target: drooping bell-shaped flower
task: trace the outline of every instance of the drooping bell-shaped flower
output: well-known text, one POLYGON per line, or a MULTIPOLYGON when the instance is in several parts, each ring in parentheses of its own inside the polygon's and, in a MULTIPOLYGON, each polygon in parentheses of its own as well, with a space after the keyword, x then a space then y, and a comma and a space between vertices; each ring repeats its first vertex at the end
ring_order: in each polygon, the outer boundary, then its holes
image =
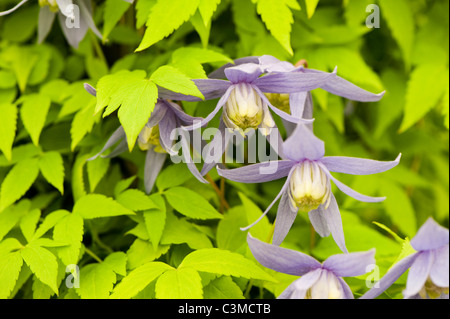
POLYGON ((411 239, 410 244, 417 251, 394 264, 382 278, 378 282, 378 283, 362 296, 361 299, 371 299, 375 298, 381 294, 388 288, 404 273, 409 269, 406 285, 406 289, 403 292, 404 298, 449 298, 449 230, 440 225, 430 217, 420 228, 415 236, 411 239))
MULTIPOLYGON (((42 43, 45 39, 50 31, 56 16, 57 16, 62 30, 68 42, 72 47, 77 48, 80 42, 85 36, 88 29, 90 29, 100 38, 102 38, 102 34, 97 28, 93 20, 92 13, 92 5, 91 0, 39 0, 40 9, 38 23, 38 43, 42 43)), ((29 0, 23 0, 13 8, 4 12, 0 12, 0 16, 6 15, 13 12, 29 0)))
MULTIPOLYGON (((146 192, 150 194, 158 175, 163 166, 168 154, 173 155, 178 154, 173 148, 174 144, 172 133, 178 130, 184 125, 189 125, 202 120, 202 118, 190 116, 183 112, 181 108, 178 104, 162 99, 158 99, 153 111, 147 123, 141 131, 138 137, 137 143, 140 149, 146 151, 146 155, 144 173, 144 184, 146 192)), ((126 135, 121 125, 111 136, 107 141, 101 151, 88 160, 93 160, 99 156, 105 151, 117 143, 119 144, 106 157, 114 157, 128 150, 126 135)), ((183 131, 179 134, 181 138, 182 152, 184 160, 192 174, 200 181, 204 183, 208 183, 199 172, 196 167, 190 156, 190 150, 187 143, 182 140, 188 138, 188 131, 183 131)), ((95 96, 97 91, 91 86, 85 83, 86 90, 91 94, 95 96)))
POLYGON ((347 252, 340 213, 336 200, 331 190, 330 180, 334 182, 339 189, 348 195, 360 201, 367 202, 380 202, 386 197, 372 197, 360 194, 333 177, 330 172, 334 172, 358 175, 365 175, 378 173, 386 171, 394 167, 399 163, 400 155, 393 161, 384 162, 367 159, 339 156, 325 156, 324 142, 317 138, 305 124, 298 124, 291 136, 283 144, 284 159, 268 163, 277 169, 268 170, 268 164, 264 162, 233 169, 225 169, 217 168, 219 175, 231 180, 244 183, 261 183, 287 177, 286 182, 279 193, 260 218, 242 231, 248 229, 257 223, 265 216, 277 200, 281 198, 277 213, 272 243, 279 245, 285 238, 295 219, 298 212, 308 213, 309 218, 313 226, 320 236, 325 237, 331 234, 337 244, 343 252, 347 252))
MULTIPOLYGON (((255 59, 249 59, 252 62, 224 68, 223 72, 227 80, 213 79, 199 79, 193 80, 206 99, 220 98, 214 110, 201 122, 185 129, 192 129, 205 126, 222 109, 221 120, 218 131, 206 148, 207 153, 218 145, 221 150, 225 151, 226 147, 230 141, 231 134, 225 134, 226 128, 244 131, 251 128, 260 128, 262 134, 266 135, 270 143, 270 134, 274 131, 276 135, 280 133, 275 129, 275 123, 269 110, 286 120, 294 123, 303 122, 312 122, 288 114, 273 106, 263 93, 292 93, 312 90, 322 85, 331 78, 335 76, 335 72, 330 73, 310 74, 297 72, 273 73, 265 73, 259 64, 253 63, 255 59)), ((198 97, 191 97, 169 91, 162 88, 159 91, 159 96, 165 99, 198 101, 198 97)), ((202 167, 202 174, 205 174, 220 161, 223 153, 217 153, 202 167)), ((272 140, 279 141, 278 137, 272 140)), ((249 61, 245 59, 241 61, 249 61)))
POLYGON ((340 254, 331 256, 322 263, 310 256, 297 251, 262 242, 248 234, 247 237, 247 242, 252 253, 256 260, 265 267, 283 273, 301 277, 292 282, 277 298, 280 299, 354 299, 350 286, 341 278, 359 276, 367 273, 370 266, 375 264, 375 250, 373 249, 366 252, 357 252, 344 254, 340 254))

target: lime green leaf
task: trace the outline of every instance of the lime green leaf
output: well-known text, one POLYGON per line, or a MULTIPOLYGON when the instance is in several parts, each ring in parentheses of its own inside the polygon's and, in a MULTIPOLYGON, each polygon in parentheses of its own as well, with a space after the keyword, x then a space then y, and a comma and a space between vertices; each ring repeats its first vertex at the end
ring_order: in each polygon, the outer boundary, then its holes
POLYGON ((69 214, 70 214, 67 210, 61 209, 60 210, 56 210, 47 215, 39 226, 35 233, 34 234, 32 240, 39 238, 52 228, 61 220, 69 214))
POLYGON ((142 81, 134 82, 124 87, 118 92, 112 96, 110 104, 121 105, 118 114, 119 120, 123 127, 127 137, 128 147, 130 151, 132 150, 139 134, 147 122, 154 108, 158 95, 158 90, 156 85, 152 82, 148 80, 140 80, 142 81))
MULTIPOLYGON (((85 90, 84 86, 79 81, 68 86, 61 85, 63 87, 57 89, 60 94, 60 97, 53 96, 53 98, 65 99, 61 109, 58 115, 58 118, 62 118, 68 115, 70 115, 81 110, 87 106, 95 102, 95 98, 85 90)), ((52 92, 52 95, 55 95, 55 92, 52 92)), ((51 96, 48 92, 47 96, 51 96)))
POLYGON ((159 191, 163 191, 169 188, 181 185, 192 177, 192 175, 186 165, 170 165, 161 172, 158 176, 156 180, 156 185, 159 191))
POLYGON ((161 245, 156 249, 154 249, 152 244, 147 240, 143 240, 137 237, 130 247, 127 252, 127 269, 134 269, 146 263, 151 262, 158 258, 169 250, 170 246, 169 245, 165 246, 161 245))
POLYGON ((34 144, 37 145, 39 144, 39 137, 42 130, 44 126, 46 119, 51 103, 50 98, 44 95, 38 94, 32 94, 23 97, 24 100, 20 112, 22 121, 25 127, 29 133, 34 144))
POLYGON ((199 4, 199 0, 173 0, 169 2, 162 0, 158 0, 156 4, 152 7, 146 24, 147 28, 142 41, 136 51, 141 51, 149 47, 159 41, 168 36, 185 22, 194 14, 197 9, 199 4))
POLYGON ((108 170, 110 162, 110 158, 105 158, 99 157, 94 160, 88 161, 87 164, 87 169, 90 191, 94 192, 98 184, 102 179, 105 175, 108 170))
POLYGON ((0 212, 0 242, 17 223, 21 217, 25 215, 29 212, 31 204, 29 200, 22 200, 15 205, 11 205, 4 210, 0 212))
POLYGON ((1 186, 0 193, 0 211, 16 201, 30 188, 36 179, 38 175, 39 171, 39 158, 32 158, 30 159, 26 159, 18 163, 10 170, 8 174, 5 178, 1 186))
POLYGON ((9 297, 19 277, 19 274, 22 268, 23 261, 20 250, 15 252, 11 252, 0 256, 0 282, 2 283, 0 286, 0 299, 5 299, 9 297))
MULTIPOLYGON (((251 224, 257 220, 263 213, 260 208, 242 193, 238 193, 239 197, 241 200, 245 210, 247 218, 247 225, 246 226, 251 224)), ((267 217, 265 217, 254 226, 249 231, 251 235, 263 241, 267 241, 267 239, 271 231, 272 227, 267 217)))
POLYGON ((55 151, 47 152, 42 155, 39 161, 39 167, 42 174, 49 183, 59 190, 62 195, 64 192, 64 185, 63 187, 64 179, 64 166, 63 159, 60 153, 55 151))
POLYGON ((58 289, 57 285, 58 265, 56 258, 51 252, 46 249, 36 245, 30 244, 21 250, 21 254, 26 263, 30 268, 31 270, 41 282, 47 285, 58 295, 58 289))
POLYGON ((98 82, 97 85, 97 100, 94 112, 96 114, 105 108, 110 103, 112 95, 125 85, 126 85, 134 81, 142 80, 146 76, 146 72, 142 70, 129 71, 127 70, 122 70, 114 74, 103 76, 98 82))
POLYGON ((203 295, 203 290, 201 278, 197 271, 191 268, 184 268, 182 269, 172 269, 163 273, 158 279, 155 286, 156 298, 159 299, 202 299, 203 295))
POLYGON ((158 208, 158 206, 143 192, 137 189, 129 189, 124 191, 117 196, 116 201, 123 206, 130 209, 134 211, 141 211, 148 210, 154 208, 158 208))
POLYGON ((157 0, 137 0, 135 8, 136 8, 136 28, 138 29, 142 27, 148 19, 152 6, 156 4, 157 0))
POLYGON ((307 16, 309 20, 312 16, 313 16, 316 9, 317 5, 319 2, 319 0, 305 0, 306 6, 307 16))
POLYGON ((116 281, 116 276, 112 269, 108 265, 102 264, 91 264, 87 265, 80 270, 80 283, 79 288, 76 288, 76 292, 79 294, 82 299, 107 299, 113 289, 113 285, 116 281))
POLYGON ((114 289, 113 293, 110 298, 115 299, 128 299, 134 296, 144 289, 145 287, 162 274, 168 270, 173 269, 172 267, 164 263, 160 262, 150 262, 140 266, 129 273, 114 289))
POLYGON ((221 1, 222 0, 200 0, 199 3, 198 9, 204 22, 205 26, 209 24, 212 17, 217 8, 217 7, 221 1))
POLYGON ((86 195, 86 189, 84 181, 84 164, 85 166, 87 159, 91 156, 88 154, 83 154, 79 153, 75 160, 75 161, 72 168, 72 184, 71 182, 73 195, 75 201, 82 197, 82 196, 86 195))
POLYGON ((6 60, 11 62, 12 69, 16 76, 20 91, 24 92, 28 83, 28 80, 32 70, 39 59, 38 55, 32 52, 32 50, 25 47, 20 47, 14 46, 9 48, 6 52, 6 60))
POLYGON ((239 254, 228 251, 215 248, 208 249, 203 249, 197 250, 187 255, 177 269, 187 268, 189 267, 199 271, 238 277, 240 277, 257 279, 271 281, 275 280, 252 261, 239 254))
POLYGON ((16 105, 7 103, 0 103, 0 114, 3 116, 0 116, 0 137, 1 135, 0 144, 0 149, 8 160, 11 161, 12 153, 11 155, 12 150, 12 146, 14 141, 16 128, 17 116, 17 109, 16 105))
POLYGON ((91 131, 93 127, 95 122, 99 120, 99 114, 94 116, 94 111, 95 103, 93 99, 92 101, 76 114, 73 119, 70 132, 72 138, 71 149, 74 150, 75 148, 85 135, 91 131))
POLYGON ((30 242, 35 232, 37 224, 41 215, 41 211, 38 209, 33 209, 21 218, 19 226, 22 232, 22 233, 27 241, 30 242))
POLYGON ((108 74, 108 66, 105 61, 99 58, 90 55, 85 59, 86 65, 86 70, 89 77, 90 78, 94 81, 96 81, 102 77, 108 74))
POLYGON ((156 250, 159 244, 165 226, 166 218, 166 207, 164 199, 160 194, 154 194, 150 196, 152 201, 156 204, 156 207, 150 209, 143 212, 144 219, 146 228, 149 235, 149 238, 155 250, 156 250))
POLYGON ((222 276, 218 278, 211 281, 208 285, 204 287, 204 299, 244 299, 243 293, 237 284, 233 281, 231 277, 222 276))
POLYGON ((75 204, 73 208, 73 213, 81 215, 85 219, 90 219, 94 218, 115 216, 124 215, 134 215, 133 211, 130 210, 124 207, 115 201, 113 199, 100 194, 89 194, 80 198, 75 204))
MULTIPOLYGON (((227 250, 234 251, 238 250, 241 246, 246 245, 246 232, 241 231, 240 228, 248 225, 249 223, 246 214, 247 212, 242 205, 230 208, 224 215, 224 218, 220 221, 217 227, 217 231, 216 238, 218 248, 227 250)), ((268 234, 263 236, 263 237, 267 238, 268 234)))
POLYGON ((379 4, 381 8, 381 13, 385 19, 392 33, 393 38, 396 40, 402 52, 405 63, 408 69, 411 61, 412 48, 414 41, 414 20, 413 11, 410 3, 406 0, 398 0, 394 1, 384 0, 380 0, 379 4))
POLYGON ((103 263, 108 266, 116 273, 123 276, 126 276, 126 269, 127 257, 125 253, 123 252, 114 252, 109 255, 104 259, 103 263))
POLYGON ((418 121, 437 104, 439 100, 445 93, 446 75, 446 70, 444 66, 430 63, 417 66, 412 72, 407 85, 406 98, 406 103, 404 111, 404 117, 400 128, 400 132, 403 132, 409 128, 418 121))
POLYGON ((2 30, 1 38, 5 40, 16 42, 23 42, 29 39, 33 36, 36 29, 37 24, 38 8, 40 7, 34 6, 26 6, 15 12, 7 17, 2 18, 4 23, 2 30), (25 20, 28 23, 24 23, 25 20))
POLYGON ((0 89, 7 89, 14 88, 14 87, 16 84, 16 79, 14 75, 11 71, 7 70, 0 70, 0 89))
POLYGON ((394 183, 387 180, 382 180, 381 188, 385 194, 388 194, 387 198, 382 202, 393 224, 398 227, 400 231, 411 238, 416 234, 417 227, 416 218, 416 214, 410 199, 406 193, 405 190, 400 187, 394 183))
POLYGON ((183 187, 175 187, 167 190, 164 193, 169 204, 173 207, 179 212, 188 217, 198 219, 214 219, 223 217, 207 200, 197 193, 187 188, 183 187))
POLYGON ((178 244, 185 243, 193 249, 209 248, 213 247, 208 237, 191 223, 182 218, 179 219, 171 213, 167 212, 164 231, 159 242, 164 245, 173 244, 178 244))
POLYGON ((160 86, 175 92, 187 95, 195 96, 204 99, 203 95, 196 86, 194 82, 188 77, 176 68, 171 66, 166 65, 160 67, 151 75, 150 80, 160 86))
MULTIPOLYGON (((208 46, 211 28, 211 22, 205 25, 204 21, 199 11, 197 10, 194 15, 193 14, 189 21, 192 25, 200 37, 201 42, 203 47, 205 48, 208 46)), ((188 73, 184 71, 184 68, 180 68, 185 74, 190 75, 193 73, 191 72, 188 73)))
POLYGON ((119 21, 120 19, 128 9, 131 4, 127 2, 122 0, 106 0, 105 7, 103 17, 104 22, 103 29, 103 37, 106 39, 112 30, 119 21))
POLYGON ((291 25, 294 22, 292 13, 286 1, 272 0, 258 0, 256 4, 258 13, 261 17, 267 28, 274 37, 283 47, 289 54, 293 55, 293 51, 291 47, 290 41, 291 25))
POLYGON ((84 222, 81 216, 77 214, 67 214, 67 215, 59 220, 55 225, 53 231, 53 239, 58 242, 63 242, 68 244, 68 246, 58 248, 57 253, 62 262, 67 265, 72 264, 76 264, 79 258, 83 235, 84 229, 84 222))

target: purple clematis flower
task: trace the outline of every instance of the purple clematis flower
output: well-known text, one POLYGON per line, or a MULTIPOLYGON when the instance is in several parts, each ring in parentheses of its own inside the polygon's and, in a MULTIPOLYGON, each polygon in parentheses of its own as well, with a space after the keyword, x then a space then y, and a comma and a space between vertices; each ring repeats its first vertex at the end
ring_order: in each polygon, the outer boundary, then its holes
MULTIPOLYGON (((50 31, 56 15, 58 15, 59 22, 62 30, 69 44, 74 48, 78 48, 79 43, 84 37, 88 29, 90 29, 100 38, 102 38, 102 34, 97 28, 92 17, 92 7, 91 0, 39 0, 39 4, 41 7, 39 12, 38 33, 38 43, 42 43, 50 31)), ((29 0, 23 0, 11 9, 0 13, 0 16, 6 15, 13 12, 29 0)))
POLYGON ((234 169, 225 169, 217 168, 219 175, 231 180, 244 183, 260 183, 287 177, 286 181, 280 192, 259 219, 243 230, 249 229, 263 218, 278 199, 281 198, 277 213, 273 238, 273 244, 278 245, 283 241, 292 225, 299 211, 308 213, 311 223, 320 236, 325 237, 331 234, 337 244, 343 252, 347 252, 339 209, 335 198, 331 190, 331 179, 339 189, 348 195, 360 201, 369 202, 380 202, 386 197, 372 197, 360 194, 333 177, 330 172, 346 173, 356 175, 374 174, 386 171, 394 167, 399 163, 401 154, 393 161, 386 162, 350 157, 324 156, 324 142, 319 139, 303 124, 298 124, 292 135, 283 144, 284 159, 274 162, 278 165, 275 172, 266 174, 267 163, 260 163, 234 169))
POLYGON ((363 275, 368 272, 368 266, 375 264, 375 248, 366 252, 357 252, 345 254, 339 254, 331 256, 322 263, 310 256, 297 251, 262 242, 248 234, 247 241, 250 249, 253 255, 260 264, 275 271, 301 277, 289 285, 278 297, 278 299, 353 299, 354 297, 350 288, 341 277, 351 277, 363 275))
MULTIPOLYGON (((336 70, 332 73, 320 73, 314 74, 295 72, 273 72, 263 75, 264 71, 258 63, 244 63, 236 66, 224 68, 223 72, 228 80, 212 79, 195 79, 195 83, 206 99, 220 98, 215 108, 204 120, 193 126, 185 128, 189 130, 205 126, 219 111, 223 110, 218 132, 207 147, 206 153, 220 145, 219 149, 225 151, 229 141, 224 138, 232 136, 224 133, 227 128, 244 132, 253 129, 261 129, 263 135, 267 136, 270 142, 269 136, 275 124, 269 109, 285 120, 296 123, 300 121, 311 122, 311 120, 303 120, 286 113, 271 104, 264 93, 292 93, 311 90, 324 85, 329 79, 335 76, 336 70)), ((181 99, 185 100, 196 101, 200 99, 172 92, 161 88, 159 92, 160 97, 175 100, 181 99)), ((202 168, 203 175, 218 163, 223 153, 217 152, 202 168)), ((241 61, 254 61, 254 59, 244 59, 241 61)), ((280 141, 277 136, 276 142, 280 141)))
MULTIPOLYGON (((144 183, 146 192, 150 194, 158 175, 163 166, 168 154, 173 155, 178 154, 173 148, 173 144, 172 135, 177 129, 181 138, 182 155, 189 169, 198 180, 204 183, 208 183, 199 172, 191 158, 189 146, 186 141, 189 137, 189 132, 178 129, 184 125, 192 125, 197 121, 201 121, 202 118, 190 116, 183 112, 178 104, 162 99, 158 99, 153 111, 147 123, 140 133, 138 137, 137 143, 140 149, 147 152, 146 156, 144 174, 144 183)), ((128 149, 125 131, 121 125, 111 136, 107 141, 101 151, 88 160, 93 160, 102 154, 106 150, 120 141, 120 142, 107 157, 113 157, 118 155, 128 149)), ((96 90, 88 84, 85 84, 85 89, 91 94, 96 96, 96 90)))
POLYGON ((372 288, 361 297, 361 299, 369 299, 376 298, 388 288, 410 267, 407 279, 406 288, 403 292, 404 298, 449 298, 449 230, 443 227, 437 223, 430 217, 421 227, 410 243, 416 252, 404 258, 395 264, 380 280, 377 285, 372 288))

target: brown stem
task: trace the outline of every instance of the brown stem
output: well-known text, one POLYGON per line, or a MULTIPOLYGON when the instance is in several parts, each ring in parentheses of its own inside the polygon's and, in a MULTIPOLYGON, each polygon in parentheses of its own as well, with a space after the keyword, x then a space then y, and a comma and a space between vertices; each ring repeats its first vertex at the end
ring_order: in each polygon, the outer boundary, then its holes
POLYGON ((216 184, 209 174, 208 172, 205 176, 206 180, 210 183, 214 190, 217 194, 219 197, 221 206, 228 210, 229 209, 229 205, 225 199, 221 190, 216 184))

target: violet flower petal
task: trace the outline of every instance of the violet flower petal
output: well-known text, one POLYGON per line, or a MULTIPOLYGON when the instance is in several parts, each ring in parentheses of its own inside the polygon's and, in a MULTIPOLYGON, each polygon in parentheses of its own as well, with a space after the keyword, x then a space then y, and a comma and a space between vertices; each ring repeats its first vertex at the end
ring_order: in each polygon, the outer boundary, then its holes
POLYGON ((38 44, 41 44, 45 39, 50 31, 54 21, 56 14, 50 10, 49 6, 45 6, 40 8, 39 12, 38 25, 38 44))
POLYGON ((153 146, 147 150, 145 161, 144 176, 144 184, 146 193, 149 194, 153 188, 156 179, 164 164, 167 154, 163 153, 158 153, 153 150, 153 146))
POLYGON ((78 28, 68 28, 66 25, 66 19, 68 18, 59 11, 58 14, 58 19, 62 30, 66 39, 70 46, 71 46, 76 49, 78 49, 78 45, 83 39, 86 34, 88 27, 86 23, 84 23, 84 16, 80 14, 80 27, 78 28))
POLYGON ((186 163, 187 166, 190 171, 197 179, 198 180, 203 183, 210 183, 206 180, 205 180, 198 170, 190 154, 190 147, 189 143, 190 139, 190 136, 188 131, 183 129, 184 128, 178 128, 177 131, 179 135, 181 138, 182 155, 184 163, 186 163))
POLYGON ((430 278, 434 284, 440 287, 449 287, 449 244, 435 250, 435 259, 433 264, 430 270, 430 278))
POLYGON ((194 124, 195 121, 200 121, 204 119, 199 117, 194 117, 187 114, 176 104, 172 102, 164 100, 163 101, 163 102, 166 107, 166 109, 168 108, 173 111, 173 112, 183 125, 190 125, 194 124))
POLYGON ((272 174, 260 174, 260 170, 267 166, 269 164, 266 162, 253 164, 237 168, 231 169, 225 169, 217 168, 218 174, 223 177, 230 180, 243 183, 261 183, 278 179, 288 176, 289 173, 295 163, 289 160, 279 160, 281 161, 276 161, 278 166, 277 170, 272 174))
POLYGON ((343 230, 342 220, 337 202, 333 194, 331 192, 330 197, 330 202, 328 208, 324 209, 324 213, 326 217, 328 227, 334 240, 343 253, 348 253, 345 242, 345 238, 343 230))
POLYGON ((429 275, 434 258, 434 255, 432 251, 423 251, 418 253, 418 255, 411 267, 407 279, 406 288, 403 292, 405 298, 418 294, 424 285, 429 275))
POLYGON ((327 215, 323 206, 323 204, 316 209, 309 212, 308 211, 308 216, 313 227, 316 232, 322 237, 328 237, 330 234, 330 230, 328 226, 327 217, 327 215))
POLYGON ((168 154, 172 155, 176 155, 178 153, 172 149, 173 142, 170 137, 173 130, 176 129, 177 123, 175 114, 173 112, 169 111, 170 112, 166 112, 165 116, 160 120, 159 125, 159 129, 160 141, 161 145, 168 154))
POLYGON ((336 185, 341 191, 357 200, 364 202, 378 202, 382 201, 386 199, 386 197, 373 197, 361 194, 358 192, 352 189, 338 180, 332 176, 326 167, 326 166, 321 163, 319 163, 319 164, 323 170, 327 175, 336 185))
POLYGON ((262 74, 262 70, 258 64, 250 63, 243 64, 231 67, 225 69, 224 72, 228 80, 234 84, 241 83, 251 83, 255 80, 262 74))
POLYGON ((119 126, 113 133, 107 141, 101 151, 97 153, 97 154, 87 160, 90 161, 95 159, 99 156, 106 150, 118 142, 126 137, 124 130, 122 126, 119 126))
POLYGON ((91 0, 78 0, 78 2, 77 3, 80 9, 80 14, 83 18, 85 24, 101 39, 103 38, 102 34, 101 33, 97 28, 94 22, 92 15, 92 5, 91 0))
POLYGON ((341 286, 343 292, 344 298, 342 299, 354 299, 354 296, 352 291, 348 284, 341 278, 339 277, 337 277, 337 279, 341 286))
POLYGON ((331 73, 322 72, 324 73, 309 74, 298 72, 274 72, 258 78, 254 80, 252 84, 259 87, 260 90, 265 93, 293 93, 312 90, 323 85, 332 78, 336 76, 337 68, 331 73))
POLYGON ((165 104, 161 101, 158 101, 155 105, 147 124, 148 127, 153 127, 159 124, 166 114, 168 109, 165 104))
POLYGON ((218 129, 210 143, 206 145, 202 153, 207 155, 204 158, 204 164, 201 171, 202 176, 206 175, 217 163, 221 162, 221 158, 227 147, 229 143, 231 135, 226 133, 226 127, 221 117, 218 129), (213 150, 215 154, 211 155, 211 150, 213 150))
POLYGON ((413 248, 419 251, 424 250, 436 249, 441 247, 449 243, 449 230, 443 227, 436 222, 430 217, 420 228, 410 242, 413 248))
POLYGON ((301 252, 265 243, 255 238, 248 234, 247 237, 247 243, 253 255, 260 264, 270 269, 283 273, 298 276, 302 276, 316 269, 321 268, 321 264, 314 258, 301 252))
POLYGON ((89 84, 88 83, 84 83, 84 87, 87 92, 93 96, 96 97, 96 93, 97 93, 95 88, 89 84))
POLYGON ((368 291, 364 295, 359 298, 361 299, 371 299, 375 298, 380 295, 396 281, 414 262, 419 254, 415 253, 404 258, 391 267, 388 272, 368 291))
MULTIPOLYGON (((342 78, 338 76, 330 78, 319 88, 321 88, 335 95, 341 96, 351 100, 365 102, 370 102, 379 101, 384 95, 385 91, 378 94, 373 93, 365 90, 342 78)), ((300 67, 294 72, 299 72, 309 74, 318 74, 325 72, 317 70, 301 67, 300 67)))
POLYGON ((327 168, 329 171, 334 172, 350 174, 355 175, 365 175, 378 173, 386 171, 398 165, 401 155, 400 153, 397 158, 393 161, 379 161, 368 159, 358 158, 354 157, 334 156, 324 157, 321 161, 327 168))
POLYGON ((303 124, 298 124, 296 128, 292 134, 283 144, 283 154, 288 158, 294 161, 300 161, 305 159, 312 160, 318 160, 322 158, 325 152, 324 142, 318 138, 303 124))
POLYGON ((294 222, 297 215, 298 209, 297 207, 293 207, 289 193, 289 189, 284 192, 282 196, 278 207, 276 220, 275 221, 275 226, 272 241, 273 245, 280 245, 283 241, 287 235, 294 222))
POLYGON ((367 273, 367 266, 375 264, 375 249, 372 249, 366 252, 358 252, 343 254, 337 254, 331 256, 323 262, 323 267, 333 272, 336 276, 341 277, 353 277, 362 275, 367 273))
POLYGON ((228 63, 210 73, 207 78, 214 79, 222 79, 226 78, 226 76, 224 70, 227 68, 247 63, 253 63, 258 64, 259 62, 259 57, 257 56, 248 56, 250 57, 245 57, 237 59, 233 61, 235 63, 228 63))
MULTIPOLYGON (((211 79, 195 79, 193 81, 204 97, 206 101, 207 100, 218 98, 222 96, 230 86, 231 84, 230 82, 225 80, 211 79)), ((171 100, 196 101, 202 101, 202 99, 198 97, 183 94, 174 92, 159 86, 158 87, 158 96, 161 98, 171 100)))

